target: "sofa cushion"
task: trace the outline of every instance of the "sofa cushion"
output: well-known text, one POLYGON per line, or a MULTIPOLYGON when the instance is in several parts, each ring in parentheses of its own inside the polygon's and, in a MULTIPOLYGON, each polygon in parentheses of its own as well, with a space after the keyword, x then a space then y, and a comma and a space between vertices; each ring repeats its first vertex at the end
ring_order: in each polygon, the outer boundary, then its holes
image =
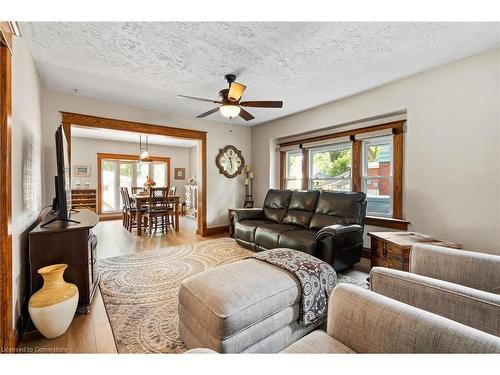
POLYGON ((263 248, 268 249, 272 249, 278 247, 279 238, 282 233, 296 230, 301 229, 300 227, 287 224, 265 224, 258 227, 255 232, 255 244, 263 248))
POLYGON ((266 224, 271 224, 274 222, 267 220, 243 220, 234 224, 235 237, 242 240, 249 242, 254 242, 255 231, 257 227, 266 224))
POLYGON ((297 225, 304 227, 308 227, 316 207, 317 202, 319 195, 319 191, 293 191, 288 208, 287 213, 283 221, 285 223, 297 225))
POLYGON ((230 263, 216 267, 190 277, 182 281, 179 290, 179 304, 191 314, 180 314, 179 317, 182 322, 193 329, 199 324, 213 337, 220 340, 224 340, 288 308, 293 306, 288 315, 283 315, 279 325, 274 327, 275 331, 297 319, 299 313, 294 309, 301 296, 301 288, 299 283, 292 274, 282 269, 256 259, 247 259, 242 261, 230 263))
POLYGON ((273 221, 279 223, 281 223, 287 211, 290 201, 292 195, 292 191, 288 190, 280 190, 270 189, 267 194, 265 199, 263 208, 264 214, 265 219, 273 221))
POLYGON ((324 227, 335 224, 340 224, 344 225, 355 224, 363 225, 364 213, 366 209, 366 195, 362 192, 332 192, 322 191, 319 197, 314 214, 310 223, 310 228, 318 230, 324 227))
POLYGON ((312 230, 295 230, 282 233, 279 239, 278 243, 278 247, 283 247, 290 248, 304 252, 314 256, 316 256, 316 242, 315 237, 317 232, 312 230))
POLYGON ((325 332, 320 330, 316 330, 284 349, 281 353, 294 354, 319 354, 323 353, 340 354, 355 353, 352 349, 332 337, 325 332))

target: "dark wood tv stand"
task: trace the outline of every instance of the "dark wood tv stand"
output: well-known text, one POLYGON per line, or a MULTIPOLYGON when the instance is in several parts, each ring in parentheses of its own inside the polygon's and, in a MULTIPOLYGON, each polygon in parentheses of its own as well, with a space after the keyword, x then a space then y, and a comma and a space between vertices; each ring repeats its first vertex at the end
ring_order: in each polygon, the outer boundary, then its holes
POLYGON ((46 226, 42 225, 52 219, 54 215, 49 215, 36 227, 29 234, 30 296, 43 286, 43 279, 36 271, 42 267, 53 264, 62 263, 69 264, 64 274, 65 281, 75 284, 79 290, 79 300, 78 304, 79 310, 86 313, 90 312, 90 306, 98 284, 99 276, 97 265, 97 239, 91 230, 99 221, 98 215, 93 211, 86 209, 82 209, 71 214, 71 219, 80 222, 75 223, 56 220, 46 226))

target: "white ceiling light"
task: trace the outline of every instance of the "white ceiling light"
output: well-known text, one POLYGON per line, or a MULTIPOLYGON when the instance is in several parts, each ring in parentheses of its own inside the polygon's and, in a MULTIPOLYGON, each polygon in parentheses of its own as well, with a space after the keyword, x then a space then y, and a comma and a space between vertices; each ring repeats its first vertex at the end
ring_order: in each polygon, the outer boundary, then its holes
POLYGON ((237 117, 239 114, 241 109, 239 106, 235 105, 223 105, 219 107, 219 109, 220 113, 225 117, 230 118, 237 117))

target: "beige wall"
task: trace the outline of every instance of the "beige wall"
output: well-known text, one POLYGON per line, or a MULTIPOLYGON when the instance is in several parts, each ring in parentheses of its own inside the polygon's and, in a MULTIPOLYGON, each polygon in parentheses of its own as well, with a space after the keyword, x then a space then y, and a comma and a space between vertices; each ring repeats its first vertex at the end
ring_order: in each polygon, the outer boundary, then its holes
MULTIPOLYGON (((72 182, 73 188, 76 188, 76 182, 80 181, 82 189, 87 181, 90 183, 90 188, 97 189, 97 153, 138 154, 138 143, 124 142, 72 137, 71 148, 72 157, 71 159, 72 165, 91 165, 91 175, 89 178, 77 177, 72 176, 72 182)), ((189 174, 190 154, 190 148, 174 147, 149 144, 149 152, 151 156, 170 157, 170 178, 171 186, 177 186, 177 194, 181 196, 181 201, 183 201, 185 191, 184 186, 187 182, 189 174), (186 180, 174 180, 174 168, 186 168, 186 180)))
POLYGON ((261 204, 268 188, 278 186, 278 160, 274 142, 278 138, 320 129, 361 119, 402 110, 407 110, 407 131, 405 138, 404 210, 406 218, 412 222, 410 230, 419 231, 462 243, 469 249, 500 254, 500 139, 499 124, 500 50, 495 50, 447 65, 356 95, 294 115, 261 125, 252 128, 252 161, 256 172, 255 191, 257 203, 261 204))
POLYGON ((19 314, 28 281, 28 276, 25 271, 27 263, 28 233, 37 218, 42 206, 41 185, 42 136, 41 131, 41 88, 39 78, 30 52, 25 43, 25 39, 15 37, 13 41, 12 74, 12 177, 12 200, 13 270, 13 322, 15 323, 19 314))
POLYGON ((246 127, 219 123, 203 119, 180 116, 134 107, 69 95, 43 90, 42 97, 44 164, 44 202, 50 203, 53 195, 53 177, 56 173, 56 159, 54 147, 54 134, 61 121, 61 115, 58 111, 65 111, 112 118, 198 130, 207 132, 207 227, 223 225, 227 223, 227 208, 241 206, 244 200, 244 190, 243 179, 241 175, 233 179, 229 179, 220 174, 215 164, 215 159, 219 149, 231 144, 242 150, 245 159, 250 163, 250 129, 246 127))
POLYGON ((189 175, 187 176, 188 180, 194 176, 195 177, 195 181, 199 181, 201 175, 200 173, 198 159, 197 154, 198 156, 198 148, 199 147, 195 146, 190 148, 189 161, 189 175))

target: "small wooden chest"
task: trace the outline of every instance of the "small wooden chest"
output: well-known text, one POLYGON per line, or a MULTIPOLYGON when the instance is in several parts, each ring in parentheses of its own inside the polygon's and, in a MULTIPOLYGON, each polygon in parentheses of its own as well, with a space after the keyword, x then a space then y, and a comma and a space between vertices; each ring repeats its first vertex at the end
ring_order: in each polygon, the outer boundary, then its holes
POLYGON ((461 244, 450 242, 440 240, 434 237, 414 232, 369 232, 368 235, 371 239, 371 267, 377 266, 407 271, 409 270, 409 258, 411 246, 418 243, 425 243, 440 246, 458 249, 464 249, 461 244))

